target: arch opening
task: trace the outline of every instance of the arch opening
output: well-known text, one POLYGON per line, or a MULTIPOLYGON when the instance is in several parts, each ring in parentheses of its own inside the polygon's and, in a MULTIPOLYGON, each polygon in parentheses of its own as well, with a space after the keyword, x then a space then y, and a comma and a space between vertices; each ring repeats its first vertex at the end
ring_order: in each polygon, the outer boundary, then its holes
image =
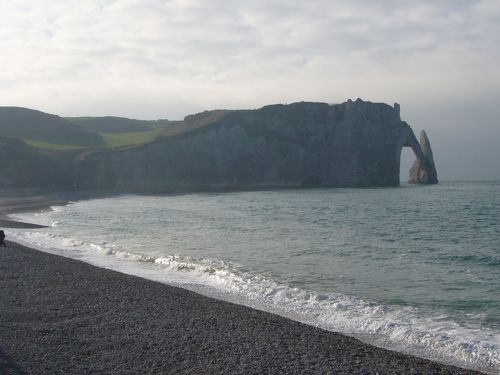
POLYGON ((400 172, 399 174, 400 182, 404 182, 404 183, 408 182, 409 174, 409 172, 414 163, 417 156, 416 155, 413 150, 409 147, 402 147, 401 153, 400 156, 400 172))
MULTIPOLYGON (((437 174, 433 158, 433 155, 431 147, 425 131, 421 131, 420 142, 416 138, 412 130, 403 145, 403 148, 410 147, 413 151, 416 157, 415 161, 409 171, 409 178, 408 182, 411 184, 438 184, 437 174)), ((401 173, 401 160, 400 158, 400 175, 401 173)))

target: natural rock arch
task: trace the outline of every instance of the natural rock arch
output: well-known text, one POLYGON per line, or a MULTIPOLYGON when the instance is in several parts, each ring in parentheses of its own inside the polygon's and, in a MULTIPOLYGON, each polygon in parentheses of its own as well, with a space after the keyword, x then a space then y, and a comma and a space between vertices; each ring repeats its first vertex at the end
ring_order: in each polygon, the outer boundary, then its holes
POLYGON ((409 184, 436 184, 438 183, 436 167, 433 159, 433 155, 429 140, 424 130, 422 131, 420 137, 420 143, 413 132, 411 130, 402 147, 409 147, 415 152, 416 159, 409 172, 409 184))
POLYGON ((73 161, 71 171, 77 188, 90 188, 113 189, 118 191, 161 192, 244 189, 301 186, 343 186, 358 187, 381 186, 396 186, 400 184, 401 152, 403 147, 412 147, 417 159, 409 182, 420 184, 438 183, 427 137, 419 144, 411 128, 400 116, 400 106, 368 102, 358 99, 338 104, 300 102, 287 105, 269 105, 256 110, 243 110, 227 111, 224 116, 201 127, 139 146, 87 153, 73 161))

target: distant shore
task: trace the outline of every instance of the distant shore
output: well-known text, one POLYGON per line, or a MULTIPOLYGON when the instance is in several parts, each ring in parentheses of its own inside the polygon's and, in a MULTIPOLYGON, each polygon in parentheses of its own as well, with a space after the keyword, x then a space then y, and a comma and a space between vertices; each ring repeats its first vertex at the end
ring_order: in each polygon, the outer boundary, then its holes
MULTIPOLYGON (((210 298, 179 288, 100 268, 79 261, 45 253, 7 240, 8 248, 0 248, 0 317, 0 372, 5 374, 160 373, 250 373, 393 374, 472 374, 476 372, 442 364, 369 345, 348 336, 323 330, 268 313, 210 298)), ((17 225, 5 215, 19 211, 40 210, 76 199, 64 193, 25 194, 17 197, 12 193, 0 197, 0 219, 7 224, 17 225)), ((25 228, 33 228, 30 223, 23 223, 25 228)))

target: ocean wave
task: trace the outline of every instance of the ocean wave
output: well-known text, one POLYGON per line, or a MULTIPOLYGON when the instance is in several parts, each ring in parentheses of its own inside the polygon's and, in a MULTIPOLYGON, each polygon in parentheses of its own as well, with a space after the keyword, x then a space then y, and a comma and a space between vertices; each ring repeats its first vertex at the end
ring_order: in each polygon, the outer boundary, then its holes
POLYGON ((355 336, 376 345, 421 356, 435 360, 494 373, 500 370, 500 333, 489 329, 464 327, 446 316, 424 316, 421 311, 411 307, 396 308, 373 303, 339 293, 325 293, 288 286, 257 273, 243 271, 241 265, 225 261, 177 255, 150 256, 130 252, 106 242, 95 243, 62 236, 52 231, 13 231, 15 239, 43 250, 83 260, 93 264, 152 279, 178 285, 199 285, 208 286, 214 290, 238 297, 239 301, 252 307, 280 314, 314 326, 355 336))

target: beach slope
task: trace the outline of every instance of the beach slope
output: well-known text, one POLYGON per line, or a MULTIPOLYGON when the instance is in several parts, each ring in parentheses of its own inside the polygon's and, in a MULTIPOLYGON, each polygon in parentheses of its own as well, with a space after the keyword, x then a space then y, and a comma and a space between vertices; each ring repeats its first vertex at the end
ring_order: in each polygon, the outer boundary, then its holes
POLYGON ((11 374, 156 373, 237 373, 406 374, 470 374, 474 372, 370 346, 355 339, 302 324, 278 316, 210 298, 182 289, 100 268, 78 261, 37 251, 8 241, 8 248, 0 248, 0 374, 11 374))

